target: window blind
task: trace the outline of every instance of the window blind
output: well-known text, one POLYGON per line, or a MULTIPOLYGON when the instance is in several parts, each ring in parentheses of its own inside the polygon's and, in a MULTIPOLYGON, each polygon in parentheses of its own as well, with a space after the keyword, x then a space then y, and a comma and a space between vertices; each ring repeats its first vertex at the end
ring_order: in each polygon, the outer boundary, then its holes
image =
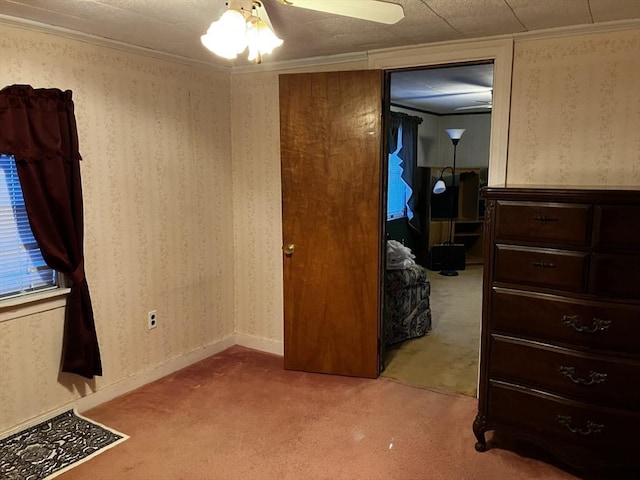
POLYGON ((27 216, 14 158, 0 153, 0 299, 8 297, 57 286, 56 272, 46 265, 31 231, 27 216))

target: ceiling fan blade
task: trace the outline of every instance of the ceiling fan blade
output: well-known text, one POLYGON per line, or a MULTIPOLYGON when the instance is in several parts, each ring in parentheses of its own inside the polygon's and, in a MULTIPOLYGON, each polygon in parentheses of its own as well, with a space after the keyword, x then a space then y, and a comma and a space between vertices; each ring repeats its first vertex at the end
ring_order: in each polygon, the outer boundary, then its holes
POLYGON ((481 89, 492 90, 492 79, 483 78, 471 79, 467 77, 452 77, 451 81, 459 84, 467 86, 471 88, 481 89))
POLYGON ((278 0, 283 4, 296 7, 355 18, 387 24, 394 24, 404 18, 403 6, 397 4, 375 0, 351 0, 347 1, 341 0, 278 0))
POLYGON ((483 105, 459 107, 458 107, 453 110, 458 111, 465 110, 482 109, 490 109, 492 108, 492 104, 485 104, 483 105))
POLYGON ((262 2, 254 2, 254 8, 256 9, 257 15, 260 19, 266 23, 271 30, 275 32, 272 25, 269 17, 267 11, 262 2))

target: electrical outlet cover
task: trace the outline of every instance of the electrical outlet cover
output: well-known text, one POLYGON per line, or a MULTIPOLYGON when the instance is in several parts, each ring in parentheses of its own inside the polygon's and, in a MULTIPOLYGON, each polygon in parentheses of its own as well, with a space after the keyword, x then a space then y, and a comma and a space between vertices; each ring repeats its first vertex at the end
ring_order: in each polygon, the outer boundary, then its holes
POLYGON ((157 324, 157 315, 155 310, 148 312, 148 328, 151 329, 156 328, 157 324))

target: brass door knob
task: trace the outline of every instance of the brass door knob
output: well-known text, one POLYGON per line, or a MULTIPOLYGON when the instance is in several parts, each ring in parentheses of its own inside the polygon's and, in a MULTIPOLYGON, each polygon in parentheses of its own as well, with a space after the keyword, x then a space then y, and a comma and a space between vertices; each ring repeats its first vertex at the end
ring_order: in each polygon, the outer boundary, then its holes
POLYGON ((293 244, 288 244, 283 247, 283 248, 285 255, 289 256, 293 255, 293 254, 295 250, 295 245, 293 244))

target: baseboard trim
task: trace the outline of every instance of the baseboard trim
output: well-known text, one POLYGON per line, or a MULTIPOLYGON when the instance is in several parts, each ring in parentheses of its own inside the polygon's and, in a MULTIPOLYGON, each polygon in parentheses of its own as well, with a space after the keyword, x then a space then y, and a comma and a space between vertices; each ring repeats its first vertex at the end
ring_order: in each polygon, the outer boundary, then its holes
POLYGON ((84 412, 179 370, 205 359, 237 344, 249 348, 281 356, 284 352, 284 345, 282 341, 277 341, 251 335, 236 333, 227 336, 220 340, 208 345, 171 359, 146 371, 134 375, 77 399, 68 402, 54 409, 48 411, 19 424, 6 431, 0 433, 0 439, 5 438, 13 434, 38 424, 57 415, 74 408, 80 413, 84 412))
POLYGON ((4 439, 16 433, 34 426, 48 419, 56 416, 73 408, 74 401, 69 403, 32 418, 13 427, 0 433, 0 440, 4 439))
POLYGON ((284 356, 284 345, 282 341, 278 341, 241 333, 235 333, 235 343, 238 345, 268 353, 274 354, 280 356, 284 356))
POLYGON ((161 378, 181 369, 205 359, 230 347, 236 343, 235 335, 231 334, 218 341, 171 359, 146 371, 139 373, 77 399, 66 403, 54 409, 32 418, 13 427, 6 431, 0 433, 0 439, 5 438, 22 430, 27 429, 59 414, 74 408, 81 413, 161 378))
POLYGON ((125 379, 115 384, 113 384, 90 395, 80 398, 75 402, 75 406, 79 413, 83 412, 154 381, 207 358, 228 348, 235 344, 233 335, 229 335, 220 340, 187 353, 171 359, 149 370, 125 379))

